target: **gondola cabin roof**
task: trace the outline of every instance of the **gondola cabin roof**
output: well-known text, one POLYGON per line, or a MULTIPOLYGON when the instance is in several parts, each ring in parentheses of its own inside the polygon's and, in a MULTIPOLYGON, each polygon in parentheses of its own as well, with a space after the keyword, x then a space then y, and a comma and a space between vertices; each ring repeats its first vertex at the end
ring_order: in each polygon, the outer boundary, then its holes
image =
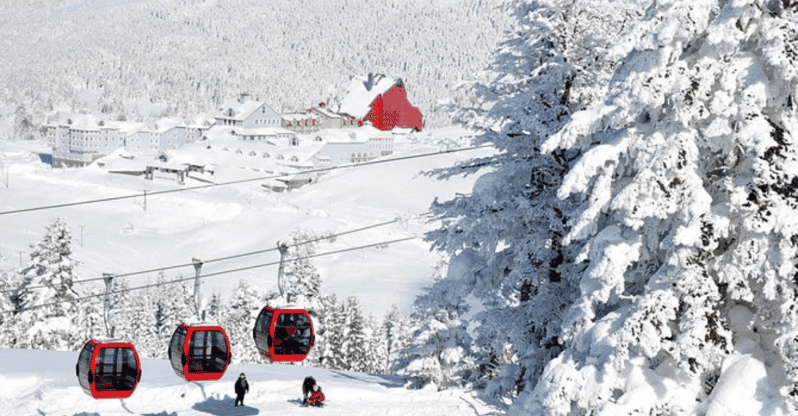
POLYGON ((197 328, 204 327, 202 328, 212 327, 216 327, 221 328, 221 325, 218 323, 209 321, 206 321, 202 322, 196 322, 185 324, 187 323, 181 323, 181 325, 191 328, 197 328))

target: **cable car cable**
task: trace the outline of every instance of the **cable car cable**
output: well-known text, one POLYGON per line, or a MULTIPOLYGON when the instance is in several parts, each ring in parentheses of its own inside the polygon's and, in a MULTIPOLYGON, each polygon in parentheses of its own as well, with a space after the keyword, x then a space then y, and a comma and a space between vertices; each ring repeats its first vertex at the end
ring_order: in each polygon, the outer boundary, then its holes
MULTIPOLYGON (((324 236, 300 242, 292 245, 288 245, 288 247, 294 247, 337 237, 384 226, 394 223, 402 221, 402 218, 392 220, 358 228, 324 236)), ((195 265, 194 262, 167 266, 152 269, 116 274, 112 274, 113 278, 120 277, 125 277, 176 269, 195 265)), ((271 248, 236 254, 223 257, 210 259, 201 261, 205 264, 265 253, 278 250, 277 246, 271 248)), ((91 278, 75 281, 71 284, 79 284, 102 280, 106 277, 99 277, 97 278, 91 278)), ((35 285, 24 288, 27 290, 32 290, 52 287, 49 285, 35 285)), ((10 293, 19 289, 2 289, 0 293, 10 293)), ((429 210, 428 212, 416 215, 418 217, 422 217, 432 214, 429 210)))
POLYGON ((412 155, 401 156, 396 158, 375 160, 363 162, 345 164, 341 165, 289 173, 285 173, 262 177, 242 179, 224 182, 173 189, 154 191, 110 197, 66 203, 55 204, 36 207, 23 208, 4 211, 0 211, 0 216, 68 207, 98 203, 115 201, 140 197, 145 197, 175 193, 251 182, 273 179, 300 174, 325 172, 353 167, 358 167, 406 160, 440 155, 444 154, 461 152, 491 147, 491 145, 481 145, 477 146, 412 155))
MULTIPOLYGON (((379 247, 387 245, 411 240, 421 238, 417 236, 403 238, 360 246, 342 249, 329 252, 321 253, 300 257, 294 259, 307 259, 359 250, 366 248, 379 247)), ((64 300, 16 309, 0 311, 1 314, 20 312, 49 306, 53 306, 72 301, 76 302, 94 298, 107 296, 105 293, 84 296, 70 300, 64 300)), ((124 289, 110 291, 106 294, 111 295, 149 288, 179 283, 196 279, 193 277, 183 278, 124 289)), ((238 272, 256 269, 270 266, 279 265, 280 261, 271 262, 214 272, 202 275, 201 278, 218 276, 238 272)))

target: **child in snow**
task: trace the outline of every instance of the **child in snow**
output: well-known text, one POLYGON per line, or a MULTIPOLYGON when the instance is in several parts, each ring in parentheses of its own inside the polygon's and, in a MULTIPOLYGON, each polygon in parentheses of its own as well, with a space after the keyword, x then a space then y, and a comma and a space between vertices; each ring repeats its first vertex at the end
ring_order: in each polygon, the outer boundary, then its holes
POLYGON ((236 395, 235 407, 237 407, 240 401, 242 406, 244 405, 243 400, 245 395, 248 391, 249 387, 244 373, 241 373, 238 379, 235 384, 235 391, 236 395))
POLYGON ((321 407, 325 398, 320 386, 318 386, 308 399, 308 404, 311 406, 321 407))

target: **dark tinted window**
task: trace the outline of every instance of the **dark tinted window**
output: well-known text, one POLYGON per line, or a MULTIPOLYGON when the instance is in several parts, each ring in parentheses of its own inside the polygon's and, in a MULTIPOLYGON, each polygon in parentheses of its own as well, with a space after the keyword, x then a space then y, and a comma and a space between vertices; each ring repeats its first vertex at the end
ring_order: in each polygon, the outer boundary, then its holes
POLYGON ((131 390, 135 384, 137 373, 137 365, 134 353, 130 348, 102 347, 98 355, 95 370, 95 387, 97 391, 108 391, 131 390))
POLYGON ((194 372, 223 372, 227 364, 228 349, 224 335, 219 331, 196 331, 192 333, 190 349, 189 366, 189 371, 194 372))
POLYGON ((181 357, 184 343, 187 332, 184 328, 178 327, 173 334, 169 346, 170 360, 172 364, 173 368, 182 370, 183 364, 182 366, 181 357))
POLYGON ((88 373, 91 369, 91 358, 94 351, 95 347, 94 345, 87 344, 80 353, 78 362, 80 375, 79 378, 79 382, 81 386, 88 389, 89 388, 88 373))

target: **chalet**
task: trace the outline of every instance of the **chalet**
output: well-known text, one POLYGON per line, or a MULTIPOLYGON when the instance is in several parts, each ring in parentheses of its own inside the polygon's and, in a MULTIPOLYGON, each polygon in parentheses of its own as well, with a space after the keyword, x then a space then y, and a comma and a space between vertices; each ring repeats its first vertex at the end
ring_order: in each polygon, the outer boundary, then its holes
POLYGON ((378 129, 386 131, 398 127, 421 130, 423 126, 423 120, 421 112, 407 101, 407 95, 403 81, 399 78, 388 78, 381 74, 371 74, 366 78, 356 77, 352 79, 348 95, 342 100, 339 111, 358 120, 358 125, 362 126, 364 122, 368 121, 378 129))
POLYGON ((265 103, 255 100, 251 100, 249 94, 241 94, 237 100, 228 102, 223 105, 215 117, 216 124, 220 126, 232 126, 252 128, 257 127, 279 127, 281 124, 281 118, 279 114, 265 103))
POLYGON ((324 102, 318 103, 318 105, 307 110, 306 113, 314 114, 318 119, 318 124, 321 129, 348 127, 357 126, 357 121, 354 117, 344 114, 339 114, 328 108, 324 102))

